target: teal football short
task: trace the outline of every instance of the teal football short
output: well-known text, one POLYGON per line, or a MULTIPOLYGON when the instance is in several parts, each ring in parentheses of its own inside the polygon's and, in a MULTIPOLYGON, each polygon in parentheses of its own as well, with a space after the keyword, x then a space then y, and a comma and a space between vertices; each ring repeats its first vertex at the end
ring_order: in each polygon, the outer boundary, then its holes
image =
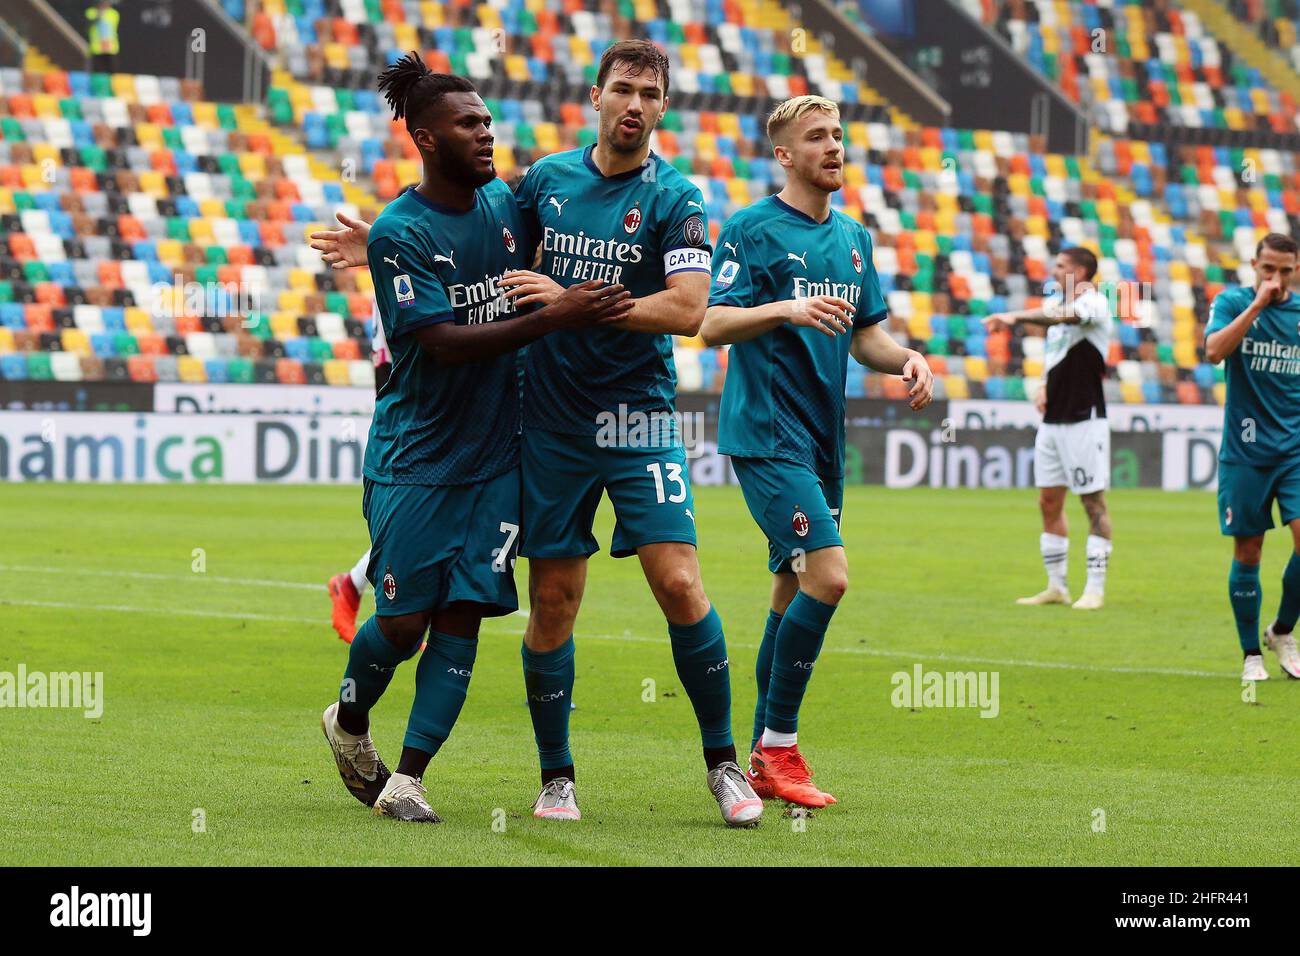
POLYGON ((375 588, 376 613, 381 616, 395 616, 438 609, 454 602, 472 602, 483 606, 483 616, 501 616, 519 609, 513 573, 520 527, 520 473, 517 467, 476 485, 435 486, 379 483, 366 478, 363 488, 363 510, 371 535, 371 560, 366 574, 375 588))
POLYGON ((617 519, 609 552, 615 557, 631 556, 643 545, 668 542, 696 543, 694 506, 685 447, 681 445, 648 448, 599 445, 595 436, 580 436, 525 427, 522 436, 523 501, 524 534, 520 553, 529 558, 586 557, 601 549, 593 533, 594 517, 603 492, 609 495, 617 519))
POLYGON ((769 570, 774 573, 792 571, 791 558, 823 548, 843 545, 839 529, 843 498, 843 476, 818 475, 809 465, 788 460, 733 457, 732 463, 750 512, 769 541, 769 570))
POLYGON ((1221 531, 1224 535, 1249 537, 1261 535, 1274 527, 1272 507, 1276 499, 1284 525, 1300 517, 1300 461, 1270 466, 1259 466, 1221 461, 1219 465, 1218 486, 1218 503, 1221 531))

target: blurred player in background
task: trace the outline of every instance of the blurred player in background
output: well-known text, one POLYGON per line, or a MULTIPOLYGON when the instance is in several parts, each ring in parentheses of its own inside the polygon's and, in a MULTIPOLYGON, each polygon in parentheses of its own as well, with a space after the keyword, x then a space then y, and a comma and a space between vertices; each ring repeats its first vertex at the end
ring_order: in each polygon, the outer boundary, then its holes
MULTIPOLYGON (((367 576, 370 560, 370 549, 366 549, 351 570, 331 577, 327 584, 327 589, 332 601, 332 624, 341 640, 350 644, 355 636, 356 620, 361 598, 368 582, 367 576)), ((382 391, 391 370, 391 358, 384 335, 382 322, 376 302, 372 314, 372 362, 374 366, 377 393, 382 391)), ((312 233, 313 246, 318 247, 322 233, 312 233)), ((341 214, 340 221, 347 222, 341 214)))
POLYGON ((1047 327, 1044 362, 1046 378, 1034 401, 1043 418, 1035 440, 1034 467, 1043 524, 1039 547, 1049 583, 1041 593, 1016 601, 1023 605, 1071 604, 1067 578, 1069 541, 1064 508, 1067 489, 1079 495, 1090 523, 1086 547, 1087 575, 1084 593, 1072 606, 1078 610, 1102 609, 1112 533, 1104 495, 1110 479, 1110 435, 1103 389, 1112 323, 1111 302, 1091 284, 1097 270, 1096 255, 1084 247, 1064 248, 1055 258, 1053 273, 1056 289, 1037 309, 992 314, 982 319, 986 329, 995 330, 1021 322, 1047 327))
POLYGON ((721 232, 708 310, 701 331, 708 346, 732 344, 720 408, 719 451, 730 456, 749 510, 768 539, 772 581, 771 604, 756 666, 757 692, 748 777, 758 795, 816 808, 837 801, 812 783, 811 772, 797 746, 799 709, 833 614, 848 586, 847 560, 839 529, 843 497, 846 375, 849 356, 877 371, 901 375, 909 383, 912 408, 924 408, 932 399, 933 377, 923 355, 897 345, 880 323, 888 316, 872 259, 872 243, 866 227, 831 207, 831 196, 843 186, 844 150, 838 105, 820 96, 798 96, 776 107, 766 127, 776 159, 787 172, 783 190, 734 214, 721 232))
POLYGON ((429 71, 416 54, 408 54, 381 74, 379 87, 421 151, 423 180, 386 206, 369 233, 367 254, 393 366, 378 397, 365 454, 363 506, 372 540, 370 579, 377 581, 376 610, 353 639, 339 697, 322 714, 322 727, 348 791, 379 814, 410 822, 440 822, 424 797, 423 773, 450 733, 467 695, 482 617, 509 614, 518 608, 512 570, 519 527, 519 396, 515 350, 557 329, 592 325, 627 315, 631 302, 620 286, 588 282, 571 287, 551 305, 522 316, 498 286, 502 273, 531 262, 534 240, 507 186, 495 177, 491 115, 469 80, 429 71), (415 676, 415 694, 398 769, 390 775, 370 738, 368 713, 387 688, 398 665, 418 653, 427 632, 429 638, 415 676))
POLYGON ((1265 639, 1287 677, 1300 678, 1300 661, 1293 632, 1300 609, 1300 303, 1291 288, 1296 273, 1298 245, 1293 238, 1273 232, 1259 242, 1253 259, 1254 287, 1230 287, 1215 297, 1206 331, 1206 359, 1212 363, 1225 362, 1226 396, 1218 478, 1218 499, 1221 533, 1234 537, 1234 551, 1228 581, 1229 596, 1244 657, 1242 681, 1268 679, 1258 638, 1262 597, 1259 572, 1264 534, 1273 527, 1273 503, 1276 498, 1283 523, 1291 527, 1294 549, 1283 573, 1281 601, 1274 621, 1266 630, 1265 639))

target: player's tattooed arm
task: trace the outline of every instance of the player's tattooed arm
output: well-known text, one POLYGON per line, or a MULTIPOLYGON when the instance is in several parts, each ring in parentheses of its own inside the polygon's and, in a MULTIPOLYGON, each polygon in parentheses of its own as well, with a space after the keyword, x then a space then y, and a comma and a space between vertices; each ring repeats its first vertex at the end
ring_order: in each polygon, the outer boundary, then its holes
POLYGON ((705 316, 711 279, 709 273, 702 271, 682 271, 666 277, 664 291, 634 299, 632 308, 628 316, 618 322, 617 327, 624 330, 651 333, 664 333, 692 337, 698 334, 705 316))
POLYGON ((565 288, 554 302, 536 311, 508 321, 461 325, 448 321, 420 327, 414 332, 423 351, 441 366, 456 366, 492 358, 517 350, 553 331, 613 323, 625 317, 631 308, 630 294, 620 285, 605 285, 593 280, 565 288))
POLYGON ((903 376, 904 384, 909 384, 909 404, 915 410, 919 410, 931 403, 933 396, 933 374, 924 357, 917 351, 900 346, 885 330, 882 323, 876 323, 870 326, 854 330, 849 351, 857 362, 876 371, 903 376))
POLYGON ((1261 283, 1252 302, 1228 324, 1218 330, 1207 333, 1205 347, 1206 360, 1212 364, 1218 364, 1236 351, 1251 326, 1265 308, 1275 300, 1283 290, 1282 282, 1275 277, 1261 283))
POLYGON ((701 333, 706 345, 713 346, 736 343, 755 338, 787 322, 793 325, 813 328, 831 337, 850 330, 854 311, 850 302, 837 296, 820 295, 806 298, 785 300, 753 307, 714 305, 707 309, 701 333))

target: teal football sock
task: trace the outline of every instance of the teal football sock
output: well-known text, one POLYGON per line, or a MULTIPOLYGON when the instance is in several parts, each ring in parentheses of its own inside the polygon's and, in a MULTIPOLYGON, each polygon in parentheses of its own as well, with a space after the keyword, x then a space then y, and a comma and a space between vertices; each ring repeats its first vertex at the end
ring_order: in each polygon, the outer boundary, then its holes
POLYGON ((800 590, 782 617, 777 633, 771 675, 768 688, 765 726, 779 733, 796 733, 799 709, 824 639, 827 628, 836 608, 819 601, 800 590))
POLYGON ((571 634, 567 641, 550 652, 534 652, 525 645, 521 648, 527 696, 541 767, 544 771, 570 766, 573 762, 569 745, 569 730, 570 708, 575 678, 574 642, 571 634))
POLYGON ((459 637, 432 631, 417 668, 415 696, 403 745, 434 756, 450 734, 465 701, 476 656, 478 642, 476 638, 459 637))
POLYGON ((413 656, 418 650, 418 642, 411 652, 403 653, 385 637, 379 625, 377 616, 371 616, 358 630, 350 646, 348 661, 340 691, 340 709, 358 717, 364 717, 379 700, 391 681, 397 665, 413 656))
POLYGON ((1281 633, 1289 633, 1294 630, 1297 619, 1300 615, 1300 554, 1293 552, 1284 571, 1282 580, 1283 590, 1276 621, 1276 632, 1281 633))
POLYGON ((694 709, 700 728, 704 748, 725 748, 733 745, 731 726, 731 695, 729 677, 729 665, 721 620, 715 609, 711 608, 704 618, 692 625, 668 625, 674 661, 678 675, 694 709))
POLYGON ((764 633, 758 651, 755 670, 757 693, 751 752, 757 747, 765 725, 767 694, 770 680, 777 633, 783 617, 774 610, 769 610, 764 633))
POLYGON ((1233 559, 1228 580, 1228 589, 1242 651, 1247 654, 1260 654, 1259 637, 1259 620, 1262 598, 1258 565, 1247 565, 1233 559))

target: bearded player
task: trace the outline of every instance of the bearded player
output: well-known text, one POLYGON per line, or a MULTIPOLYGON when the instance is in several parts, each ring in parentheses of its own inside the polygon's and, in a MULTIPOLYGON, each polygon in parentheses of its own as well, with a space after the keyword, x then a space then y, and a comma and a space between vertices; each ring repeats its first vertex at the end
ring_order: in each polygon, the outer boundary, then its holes
POLYGON ((786 170, 784 189, 734 214, 724 227, 702 334, 709 346, 731 345, 720 410, 719 451, 730 456, 749 510, 768 540, 771 602, 756 665, 757 694, 749 775, 755 792, 815 809, 838 801, 814 785, 810 770, 797 745, 800 707, 828 628, 848 585, 848 568, 840 527, 843 498, 846 381, 848 357, 877 371, 904 376, 913 409, 923 409, 932 399, 933 377, 923 355, 897 345, 881 324, 887 315, 872 258, 872 242, 865 226, 831 207, 831 196, 843 186, 844 147, 838 105, 820 96, 799 96, 780 104, 768 119, 767 131, 776 161, 786 170))
POLYGON ((380 88, 421 152, 422 180, 387 206, 370 229, 367 252, 393 367, 376 404, 365 455, 363 509, 371 534, 370 578, 377 586, 375 614, 356 632, 338 699, 323 712, 321 725, 347 789, 376 813, 404 821, 437 823, 440 819, 424 798, 423 773, 453 728, 467 694, 482 617, 512 613, 518 606, 512 575, 520 520, 518 349, 564 327, 591 326, 625 316, 631 307, 620 286, 589 282, 568 289, 550 305, 523 316, 498 287, 502 273, 531 261, 533 239, 507 186, 495 177, 491 116, 469 80, 429 71, 416 54, 408 54, 380 75, 380 88), (415 694, 398 769, 390 775, 369 734, 369 715, 400 664, 417 653, 428 634, 415 677, 415 694))
POLYGON ((1265 533, 1273 527, 1273 503, 1276 499, 1282 522, 1290 527, 1294 549, 1283 573, 1281 598, 1275 619, 1265 632, 1265 639, 1287 677, 1300 679, 1300 660, 1293 632, 1300 609, 1300 302, 1292 289, 1297 263, 1297 241, 1275 232, 1260 239, 1251 263, 1255 277, 1254 287, 1229 288, 1215 297, 1206 331, 1205 358, 1212 363, 1225 362, 1226 396, 1219 462, 1218 497, 1221 533, 1235 540, 1228 582, 1229 597, 1244 658, 1242 681, 1256 681, 1268 679, 1259 640, 1259 621, 1262 599, 1259 570, 1265 533))

